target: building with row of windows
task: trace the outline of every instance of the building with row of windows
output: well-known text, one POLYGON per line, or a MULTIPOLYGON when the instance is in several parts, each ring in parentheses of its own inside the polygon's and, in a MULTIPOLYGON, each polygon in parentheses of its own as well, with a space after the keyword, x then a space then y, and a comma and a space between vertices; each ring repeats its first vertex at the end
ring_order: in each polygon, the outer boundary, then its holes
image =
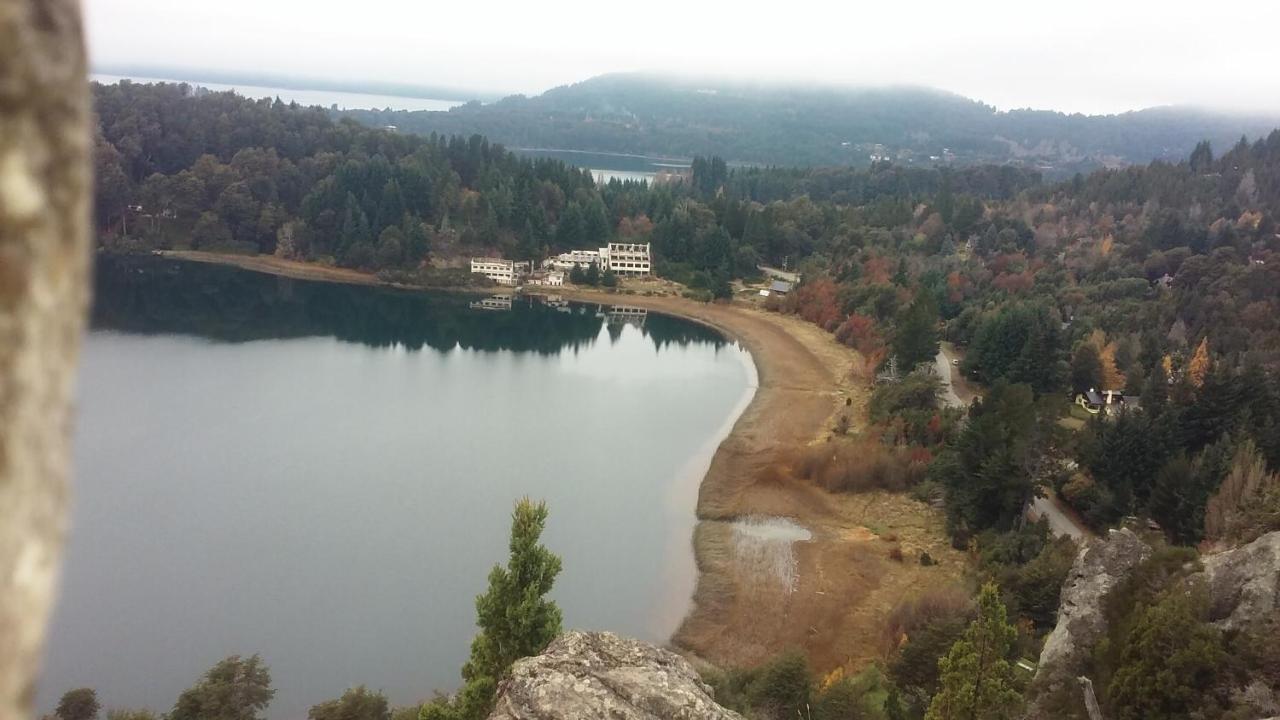
POLYGON ((619 275, 634 276, 645 276, 652 273, 652 263, 650 243, 609 243, 607 247, 596 250, 574 250, 560 254, 544 261, 544 267, 570 272, 575 268, 585 270, 595 264, 601 271, 610 270, 619 275))
POLYGON ((574 250, 549 258, 542 263, 542 271, 531 274, 531 263, 492 257, 471 258, 471 273, 480 274, 502 285, 515 286, 527 279, 531 285, 563 286, 566 275, 574 269, 586 270, 595 265, 602 271, 609 270, 620 276, 646 276, 652 274, 652 261, 649 243, 611 243, 597 250, 574 250))
POLYGON ((650 243, 639 244, 635 243, 609 243, 608 248, 601 248, 605 255, 605 266, 610 270, 619 275, 646 276, 651 274, 652 268, 650 248, 650 243))
POLYGON ((471 258, 471 274, 481 274, 501 285, 514 286, 523 277, 529 274, 531 267, 529 262, 521 262, 499 258, 485 257, 485 258, 471 258))

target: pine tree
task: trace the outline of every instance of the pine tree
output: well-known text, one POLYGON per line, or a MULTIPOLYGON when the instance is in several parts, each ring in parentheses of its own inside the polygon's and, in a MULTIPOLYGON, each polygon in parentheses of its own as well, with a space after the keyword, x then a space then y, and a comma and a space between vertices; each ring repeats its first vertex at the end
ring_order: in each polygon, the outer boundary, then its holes
POLYGON ((1071 381, 1073 389, 1079 392, 1101 388, 1102 382, 1102 364, 1096 347, 1092 343, 1086 342, 1078 346, 1073 356, 1071 364, 1071 381))
POLYGON ((907 371, 922 363, 933 360, 938 351, 937 310, 930 295, 921 291, 900 318, 893 342, 893 349, 903 370, 907 371))
POLYGON ((1007 659, 1017 635, 1015 628, 1008 623, 1006 609, 1001 601, 995 584, 987 583, 978 596, 978 616, 944 658, 940 659, 941 689, 933 698, 925 720, 1000 720, 1014 718, 1021 705, 1021 698, 1014 685, 1013 667, 1007 659))

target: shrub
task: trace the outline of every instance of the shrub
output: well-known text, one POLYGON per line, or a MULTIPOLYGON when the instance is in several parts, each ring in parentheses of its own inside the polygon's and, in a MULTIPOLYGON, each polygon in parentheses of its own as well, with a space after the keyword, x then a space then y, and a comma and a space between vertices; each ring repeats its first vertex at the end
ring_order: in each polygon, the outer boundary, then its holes
POLYGON ((838 492, 858 492, 880 489, 892 491, 902 491, 918 483, 924 476, 927 463, 913 458, 906 449, 888 447, 874 439, 867 438, 849 442, 836 442, 813 446, 801 451, 791 465, 796 477, 812 481, 829 491, 838 492))
POLYGON ((757 670, 754 679, 746 690, 750 705, 779 720, 797 717, 810 703, 812 688, 811 676, 806 658, 798 651, 789 651, 757 670))
POLYGON ((1205 621, 1208 603, 1205 592, 1175 589, 1166 594, 1154 605, 1139 608, 1132 626, 1120 639, 1119 655, 1120 663, 1107 688, 1107 696, 1115 716, 1123 720, 1154 720, 1189 717, 1208 700, 1204 693, 1216 684, 1219 667, 1225 658, 1219 631, 1205 621))
POLYGON ((905 641, 912 642, 923 628, 954 623, 962 629, 973 616, 973 600, 961 589, 953 587, 926 589, 916 597, 901 601, 890 613, 885 621, 882 641, 886 655, 893 655, 905 641))

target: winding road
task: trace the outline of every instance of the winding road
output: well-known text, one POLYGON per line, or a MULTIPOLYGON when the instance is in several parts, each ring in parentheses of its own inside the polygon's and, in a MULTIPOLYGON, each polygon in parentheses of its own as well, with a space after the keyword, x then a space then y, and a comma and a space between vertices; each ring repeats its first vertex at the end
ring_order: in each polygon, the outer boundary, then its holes
MULTIPOLYGON (((1035 519, 1047 517, 1051 533, 1056 537, 1066 535, 1078 542, 1082 542, 1092 537, 1092 533, 1063 509, 1055 496, 1041 496, 1033 499, 1028 508, 1028 514, 1035 519)), ((941 345, 935 359, 935 370, 941 382, 942 390, 940 397, 947 407, 966 409, 969 404, 961 399, 952 385, 953 359, 941 345)))

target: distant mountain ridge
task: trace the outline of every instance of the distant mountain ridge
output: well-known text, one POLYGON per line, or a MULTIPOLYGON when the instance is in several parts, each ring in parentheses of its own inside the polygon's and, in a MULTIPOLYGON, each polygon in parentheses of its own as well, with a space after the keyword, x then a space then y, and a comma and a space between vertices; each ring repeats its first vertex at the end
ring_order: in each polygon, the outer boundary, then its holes
POLYGON ((981 102, 939 90, 916 87, 851 88, 808 87, 693 80, 638 74, 611 74, 552 89, 536 96, 511 96, 490 104, 472 102, 445 112, 348 111, 344 114, 372 124, 395 125, 403 132, 483 135, 512 147, 537 147, 664 156, 718 155, 732 162, 778 165, 865 165, 882 158, 905 164, 1013 163, 1037 167, 1051 175, 1158 160, 1183 160, 1201 139, 1225 150, 1243 135, 1254 139, 1280 126, 1280 116, 1239 115, 1182 107, 1160 107, 1114 115, 1091 116, 1038 110, 1000 111, 981 102))

